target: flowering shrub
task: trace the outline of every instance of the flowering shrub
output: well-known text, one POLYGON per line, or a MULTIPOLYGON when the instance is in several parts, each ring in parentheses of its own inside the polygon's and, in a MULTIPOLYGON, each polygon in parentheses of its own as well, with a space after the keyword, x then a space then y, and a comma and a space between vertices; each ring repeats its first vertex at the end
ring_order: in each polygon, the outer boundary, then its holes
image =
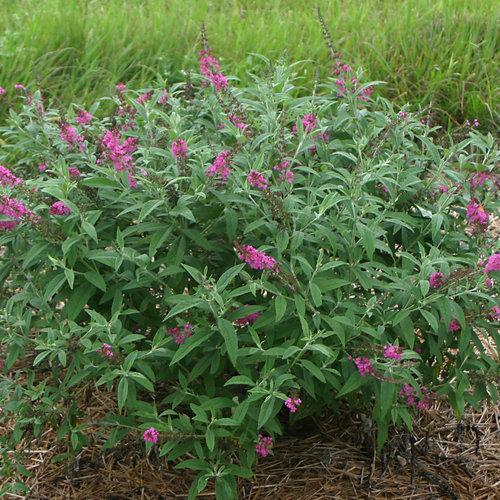
POLYGON ((119 83, 112 98, 114 113, 99 117, 99 101, 89 110, 76 109, 66 115, 43 106, 41 94, 24 89, 22 106, 12 109, 2 133, 0 227, 2 295, 0 301, 1 421, 14 421, 13 432, 2 439, 4 449, 16 447, 25 432, 38 436, 48 426, 58 429, 58 437, 67 443, 67 457, 100 438, 108 449, 128 435, 144 441, 148 451, 199 472, 189 494, 193 498, 213 477, 219 498, 234 498, 237 477, 250 477, 252 463, 270 455, 290 419, 298 421, 345 404, 371 412, 380 449, 391 426, 412 425, 412 413, 426 410, 436 398, 449 399, 457 413, 487 397, 496 398, 497 364, 483 344, 490 338, 497 344, 499 254, 488 226, 493 222, 498 183, 493 167, 498 158, 492 137, 471 129, 462 142, 444 148, 431 141, 432 131, 415 116, 375 97, 375 83, 360 85, 360 75, 338 61, 320 94, 297 98, 290 68, 279 67, 249 88, 236 88, 207 48, 202 53, 200 78, 167 89, 147 89, 137 95, 119 83), (97 422, 87 419, 84 396, 98 387, 116 396, 116 407, 97 422))

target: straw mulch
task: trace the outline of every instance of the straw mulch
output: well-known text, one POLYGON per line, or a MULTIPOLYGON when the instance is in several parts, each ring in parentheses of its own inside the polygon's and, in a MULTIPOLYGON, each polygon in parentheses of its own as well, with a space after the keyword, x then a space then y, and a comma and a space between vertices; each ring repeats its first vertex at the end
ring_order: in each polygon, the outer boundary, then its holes
MULTIPOLYGON (((493 499, 500 486, 500 413, 498 408, 485 407, 480 411, 468 410, 462 421, 457 421, 452 412, 439 402, 416 423, 413 435, 394 431, 382 456, 374 457, 373 444, 374 434, 369 420, 362 415, 343 414, 326 416, 322 419, 299 424, 289 429, 285 438, 277 439, 273 457, 261 459, 255 467, 255 477, 250 480, 240 480, 240 499, 354 499, 358 498, 423 499, 451 498, 464 499, 493 499)), ((26 455, 26 465, 33 475, 26 481, 31 491, 27 496, 9 495, 5 498, 54 499, 164 499, 185 498, 193 473, 178 470, 153 454, 146 458, 140 436, 103 453, 99 444, 84 449, 72 463, 52 463, 51 458, 63 451, 62 445, 55 443, 54 432, 46 432, 38 440, 23 444, 26 455)), ((108 393, 95 393, 85 412, 94 419, 103 416, 114 403, 108 393)), ((214 498, 213 484, 198 498, 214 498)))

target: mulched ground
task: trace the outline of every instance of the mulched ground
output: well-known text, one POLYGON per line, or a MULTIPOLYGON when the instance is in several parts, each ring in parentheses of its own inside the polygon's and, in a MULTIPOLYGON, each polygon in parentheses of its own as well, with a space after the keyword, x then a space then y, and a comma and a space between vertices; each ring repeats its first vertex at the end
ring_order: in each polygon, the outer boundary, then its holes
MULTIPOLYGON (((331 416, 291 430, 293 436, 277 440, 273 457, 260 460, 255 469, 255 477, 250 480, 242 480, 239 485, 241 499, 281 499, 285 500, 334 499, 494 499, 500 490, 500 408, 485 407, 480 411, 468 410, 460 422, 449 409, 438 403, 416 423, 414 434, 394 432, 382 456, 374 458, 369 420, 362 415, 331 416)), ((143 444, 139 437, 105 453, 97 446, 84 449, 73 463, 51 463, 51 458, 63 450, 55 443, 53 432, 47 432, 37 442, 24 443, 27 467, 33 473, 27 482, 31 492, 28 496, 8 495, 4 498, 55 499, 166 499, 185 498, 192 476, 191 472, 175 470, 172 465, 153 455, 145 457, 143 444)), ((95 418, 113 403, 105 393, 96 393, 87 411, 95 418)), ((214 498, 213 488, 208 488, 198 498, 214 498)))

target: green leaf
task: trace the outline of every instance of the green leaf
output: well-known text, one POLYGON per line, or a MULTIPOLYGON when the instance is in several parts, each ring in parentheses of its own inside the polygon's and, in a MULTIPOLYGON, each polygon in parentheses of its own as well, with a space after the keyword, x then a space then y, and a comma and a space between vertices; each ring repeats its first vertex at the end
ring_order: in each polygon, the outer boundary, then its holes
POLYGON ((221 334, 223 336, 227 352, 233 366, 236 366, 236 362, 238 349, 238 337, 235 329, 233 325, 227 320, 222 318, 218 318, 217 323, 218 327, 221 334))
POLYGON ((313 301, 316 307, 320 307, 322 304, 322 294, 320 289, 317 284, 311 281, 309 285, 310 290, 313 301))
POLYGON ((227 270, 221 275, 216 284, 216 288, 219 293, 223 291, 234 279, 245 266, 245 264, 239 264, 234 266, 227 270))
POLYGON ((247 385, 254 386, 255 384, 249 377, 242 375, 236 375, 238 376, 234 376, 227 381, 224 385, 224 386, 233 385, 247 385))
POLYGON ((353 372, 347 381, 338 393, 337 392, 336 398, 339 398, 356 390, 363 384, 364 380, 358 372, 353 372))
POLYGON ((44 301, 50 301, 54 295, 58 292, 61 287, 65 282, 67 278, 62 271, 54 276, 50 282, 46 285, 43 298, 44 301))
POLYGON ((375 238, 372 231, 366 226, 360 222, 356 222, 356 226, 361 237, 361 241, 369 259, 372 260, 375 249, 375 238))
POLYGON ((173 230, 169 227, 164 230, 162 229, 154 233, 150 241, 149 248, 148 252, 150 257, 153 257, 156 253, 158 249, 163 243, 170 235, 173 230))
POLYGON ((71 269, 66 269, 68 268, 64 269, 64 273, 67 281, 70 287, 70 289, 73 289, 75 274, 73 270, 71 269))
POLYGON ((154 387, 151 381, 147 378, 141 373, 137 372, 129 372, 129 377, 136 381, 146 389, 151 392, 154 392, 154 387))
POLYGON ((80 314, 84 307, 87 303, 90 297, 94 294, 95 290, 94 286, 81 285, 71 294, 70 298, 66 304, 64 310, 68 319, 73 320, 80 314))
POLYGON ((315 377, 319 380, 325 384, 326 380, 320 368, 310 361, 308 360, 303 359, 300 363, 301 365, 315 377))
POLYGON ((93 225, 86 221, 82 221, 82 227, 83 231, 87 234, 98 244, 98 240, 97 233, 93 225))
POLYGON ((120 186, 115 180, 107 178, 101 177, 95 177, 93 176, 80 181, 83 185, 91 187, 104 188, 116 188, 120 186))
POLYGON ((124 406, 127 399, 128 393, 128 381, 126 377, 122 377, 118 385, 117 395, 118 401, 118 406, 120 411, 122 410, 124 406))
POLYGON ((210 331, 206 331, 200 332, 196 331, 194 335, 181 345, 173 357, 170 363, 170 367, 177 363, 186 356, 194 349, 206 341, 210 337, 211 333, 210 331))
POLYGON ((188 295, 174 295, 176 296, 171 296, 166 299, 165 302, 169 303, 176 299, 179 303, 172 308, 164 319, 166 320, 183 312, 199 305, 202 303, 202 300, 196 297, 192 297, 188 295))
POLYGON ((140 212, 138 219, 140 221, 144 220, 154 209, 161 205, 165 203, 165 201, 163 200, 150 200, 145 203, 140 212))
POLYGON ((426 310, 422 309, 420 311, 421 313, 435 332, 438 332, 439 326, 438 322, 435 316, 430 312, 426 310))
POLYGON ((287 301, 285 297, 281 295, 278 295, 275 300, 275 307, 276 321, 277 323, 282 319, 286 312, 287 306, 287 301))
POLYGON ((84 274, 85 277, 87 281, 88 281, 99 289, 105 292, 107 288, 106 283, 102 276, 98 273, 94 271, 89 271, 84 274))
POLYGON ((213 431, 211 428, 207 428, 205 435, 206 444, 209 451, 213 451, 215 446, 215 436, 213 431))
POLYGON ((216 499, 231 500, 237 500, 237 491, 236 482, 233 476, 218 476, 216 478, 215 487, 216 499))
POLYGON ((257 428, 262 428, 267 422, 272 415, 276 398, 273 396, 268 396, 263 402, 260 409, 258 419, 258 423, 257 428))

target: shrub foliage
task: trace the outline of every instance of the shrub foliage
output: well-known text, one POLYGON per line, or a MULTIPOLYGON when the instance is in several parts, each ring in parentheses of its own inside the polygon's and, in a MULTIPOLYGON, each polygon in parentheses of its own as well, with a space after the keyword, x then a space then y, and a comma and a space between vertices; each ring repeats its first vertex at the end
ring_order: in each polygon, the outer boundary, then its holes
POLYGON ((146 89, 140 96, 120 85, 114 95, 97 102, 88 112, 75 107, 66 114, 44 107, 40 93, 20 88, 23 105, 13 106, 2 134, 0 274, 4 283, 0 300, 0 322, 2 423, 11 422, 12 432, 2 438, 3 472, 14 481, 22 467, 9 452, 27 435, 38 436, 47 426, 57 429, 69 459, 84 446, 97 442, 109 449, 125 438, 145 440, 147 450, 198 472, 190 492, 192 498, 213 478, 219 498, 234 498, 237 477, 249 477, 254 459, 264 460, 291 423, 343 406, 370 411, 380 450, 392 426, 412 426, 412 414, 426 410, 435 399, 448 399, 459 415, 466 405, 496 396, 497 363, 487 343, 498 343, 495 273, 500 269, 493 236, 489 231, 498 183, 492 168, 498 159, 493 137, 471 130, 462 141, 444 147, 436 144, 423 116, 413 116, 370 94, 377 82, 362 86, 348 65, 336 64, 334 78, 317 86, 313 95, 296 98, 292 68, 269 66, 268 74, 243 89, 222 74, 217 60, 205 49, 201 56, 201 74, 169 89, 146 89), (103 419, 90 417, 84 406, 96 389, 115 395, 116 404, 103 419), (101 102, 112 102, 114 113, 97 118, 101 102))

